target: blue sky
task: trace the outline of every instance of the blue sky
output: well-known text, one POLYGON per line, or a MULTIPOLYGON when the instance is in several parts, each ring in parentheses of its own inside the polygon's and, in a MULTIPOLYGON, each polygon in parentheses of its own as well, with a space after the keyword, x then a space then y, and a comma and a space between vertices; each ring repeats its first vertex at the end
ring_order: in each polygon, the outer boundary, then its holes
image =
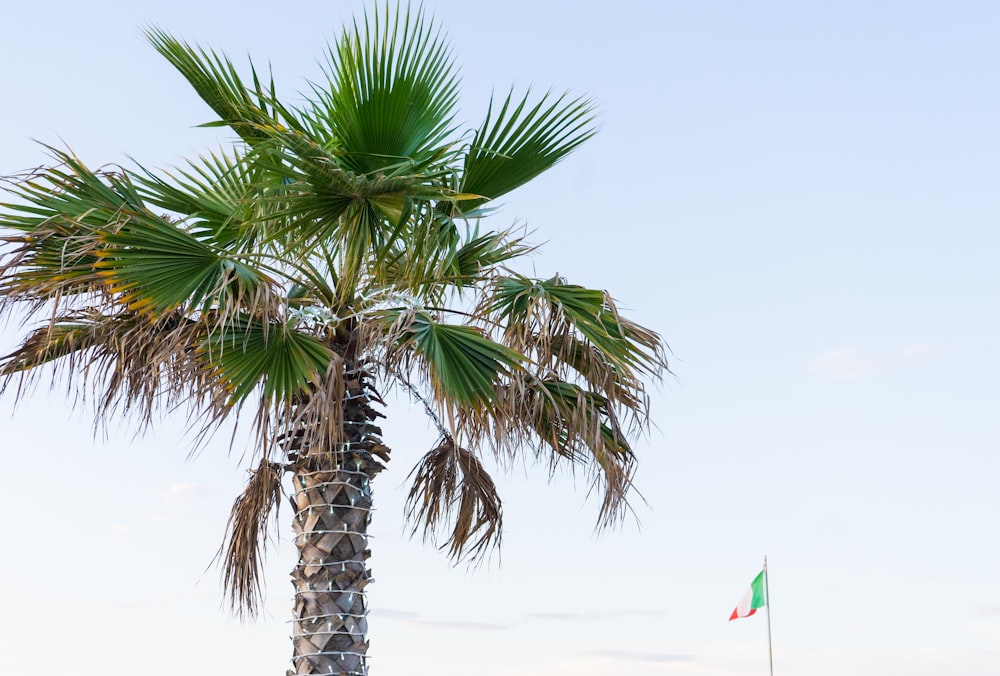
MULTIPOLYGON (((385 431, 395 459, 378 481, 371 600, 372 673, 588 676, 600 674, 750 676, 767 670, 765 618, 725 621, 768 554, 776 673, 974 675, 1000 671, 1000 545, 995 537, 1000 477, 1000 323, 995 308, 1000 279, 1000 97, 996 78, 1000 6, 993 2, 748 2, 486 3, 427 0, 450 37, 463 77, 462 110, 471 127, 481 118, 491 91, 517 85, 587 92, 599 102, 602 132, 553 171, 507 198, 494 223, 526 222, 544 246, 534 262, 538 274, 560 273, 576 283, 609 289, 636 319, 662 333, 672 347, 674 375, 652 394, 654 433, 640 443, 638 522, 596 537, 585 483, 528 464, 500 482, 507 526, 502 554, 477 570, 455 569, 433 547, 409 540, 401 522, 406 475, 434 437, 419 408, 393 399, 385 431)), ((23 399, 0 398, 0 449, 10 477, 0 495, 6 545, 0 565, 0 673, 59 667, 79 675, 210 673, 276 674, 287 668, 292 550, 284 528, 269 560, 268 612, 256 625, 241 625, 221 609, 217 570, 209 567, 246 470, 223 432, 190 461, 183 417, 167 415, 147 437, 115 425, 94 440, 85 405, 73 414, 59 388, 23 399)), ((292 98, 314 76, 325 43, 363 2, 304 2, 279 7, 256 2, 72 3, 58 1, 10 7, 0 28, 0 175, 43 163, 45 153, 32 139, 70 146, 92 166, 128 160, 163 168, 225 140, 218 130, 196 129, 209 111, 141 38, 141 27, 155 23, 187 39, 273 65, 279 91, 292 98)), ((0 327, 0 352, 14 346, 20 329, 0 327)))

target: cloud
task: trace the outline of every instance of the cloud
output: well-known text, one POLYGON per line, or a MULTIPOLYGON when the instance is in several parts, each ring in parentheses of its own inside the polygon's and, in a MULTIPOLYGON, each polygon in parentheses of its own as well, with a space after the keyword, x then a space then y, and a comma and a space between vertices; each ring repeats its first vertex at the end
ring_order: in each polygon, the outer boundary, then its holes
POLYGON ((982 642, 987 645, 992 646, 1000 645, 1000 624, 993 619, 996 615, 1000 615, 1000 612, 998 612, 988 619, 975 622, 966 627, 966 634, 975 639, 982 642))
POLYGON ((689 662, 696 661, 694 655, 651 652, 637 652, 622 650, 593 650, 591 651, 584 651, 579 654, 592 657, 602 657, 637 662, 654 663, 689 662))
POLYGON ((984 605, 980 606, 976 606, 975 613, 978 617, 996 617, 1000 616, 1000 605, 984 605))
POLYGON ((395 620, 405 623, 431 627, 475 631, 502 631, 512 628, 510 624, 464 620, 433 619, 425 618, 414 612, 393 609, 377 608, 371 610, 372 615, 382 618, 395 620))
POLYGON ((161 498, 170 505, 186 505, 195 502, 208 493, 208 488, 203 484, 186 482, 173 484, 169 486, 160 493, 161 498))
POLYGON ((415 612, 388 608, 375 608, 370 612, 378 617, 410 624, 430 627, 474 631, 505 631, 525 621, 566 622, 579 622, 602 621, 632 617, 658 617, 663 615, 662 611, 638 609, 630 609, 606 612, 535 612, 524 614, 519 621, 511 623, 478 621, 459 619, 448 619, 426 618, 415 612))
POLYGON ((940 351, 936 346, 928 344, 910 344, 887 350, 878 351, 867 349, 846 347, 830 350, 811 359, 808 366, 810 372, 820 377, 835 380, 852 380, 866 377, 887 369, 923 360, 934 355, 940 351))
POLYGON ((207 592, 194 590, 195 591, 189 591, 184 594, 186 598, 192 601, 200 603, 208 603, 217 604, 219 603, 220 595, 216 593, 207 592))
POLYGON ((663 617, 663 611, 636 609, 623 610, 604 612, 532 612, 525 615, 525 619, 534 620, 569 622, 579 622, 615 619, 630 617, 663 617))
POLYGON ((175 522, 175 518, 163 513, 157 512, 140 512, 138 515, 147 521, 155 523, 171 523, 175 522))
POLYGON ((497 623, 457 620, 430 620, 420 619, 416 621, 424 625, 442 628, 470 630, 473 631, 502 631, 510 629, 512 625, 497 623))
POLYGON ((95 607, 103 609, 118 610, 134 610, 148 607, 149 603, 142 601, 130 601, 108 600, 103 600, 95 603, 95 607))
POLYGON ((419 619, 419 614, 411 611, 407 611, 387 608, 373 608, 370 612, 375 615, 389 619, 406 620, 415 620, 419 619))

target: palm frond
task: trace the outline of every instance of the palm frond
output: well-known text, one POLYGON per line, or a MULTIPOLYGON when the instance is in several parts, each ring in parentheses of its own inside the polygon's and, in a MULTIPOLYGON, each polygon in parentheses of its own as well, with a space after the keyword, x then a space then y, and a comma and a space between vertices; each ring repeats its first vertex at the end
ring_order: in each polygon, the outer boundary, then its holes
POLYGON ((265 402, 291 402, 296 396, 308 392, 328 370, 332 357, 330 348, 318 338, 283 324, 268 324, 249 318, 229 322, 211 335, 204 343, 202 352, 206 361, 214 365, 230 392, 233 401, 242 401, 259 388, 265 402))
POLYGON ((604 496, 598 515, 598 527, 603 528, 617 524, 629 510, 629 498, 635 466, 635 457, 610 400, 599 394, 553 376, 538 378, 524 372, 516 372, 505 385, 497 385, 497 397, 494 409, 484 412, 466 408, 460 411, 455 424, 472 443, 490 445, 499 460, 509 462, 514 460, 526 446, 534 446, 536 459, 547 463, 551 474, 561 467, 582 468, 590 474, 593 488, 600 488, 604 496))
POLYGON ((500 264, 509 262, 533 252, 536 247, 525 243, 524 237, 514 235, 508 230, 479 234, 477 229, 471 238, 467 239, 455 253, 453 267, 457 284, 461 286, 467 285, 482 278, 484 272, 491 270, 500 264))
POLYGON ((93 264, 112 292, 133 310, 155 316, 180 308, 202 311, 227 303, 222 297, 230 294, 238 297, 228 303, 246 308, 253 299, 258 306, 265 295, 269 280, 259 271, 242 261, 226 256, 224 252, 197 238, 176 225, 145 211, 126 214, 127 219, 110 232, 100 235, 104 247, 98 251, 99 260, 93 264))
MULTIPOLYGON (((294 190, 294 198, 288 209, 295 216, 289 226, 300 241, 331 240, 343 242, 349 241, 354 232, 337 230, 353 208, 357 212, 374 209, 380 221, 379 228, 387 228, 399 219, 406 195, 427 191, 411 178, 367 177, 341 166, 340 158, 300 131, 270 126, 262 128, 282 152, 273 168, 294 190)), ((378 240, 377 233, 367 233, 365 241, 378 240)), ((287 233, 279 232, 276 237, 287 233)))
POLYGON ((225 547, 216 556, 221 559, 223 570, 223 585, 228 594, 231 609, 240 616, 256 617, 261 599, 262 571, 263 556, 266 552, 268 528, 272 511, 277 518, 276 509, 280 503, 282 467, 263 458, 256 469, 252 471, 247 486, 234 502, 227 525, 225 547))
POLYGON ((558 336, 550 337, 547 346, 551 353, 545 356, 547 365, 561 378, 572 380, 582 380, 589 387, 625 409, 637 413, 645 410, 644 384, 635 374, 621 369, 600 349, 588 341, 579 337, 565 333, 558 336))
POLYGON ((1 205, 0 227, 20 233, 2 238, 15 246, 0 258, 0 303, 29 303, 29 312, 39 309, 49 302, 57 303, 56 314, 63 303, 74 302, 75 297, 83 295, 93 299, 105 294, 95 268, 103 234, 114 229, 132 215, 145 210, 127 177, 117 172, 92 170, 69 152, 49 148, 59 164, 35 173, 8 189, 18 201, 1 205))
POLYGON ((578 336, 586 341, 630 380, 638 382, 632 375, 639 374, 658 378, 667 367, 666 348, 657 334, 621 316, 612 298, 606 292, 569 284, 557 277, 546 280, 538 280, 516 275, 495 277, 490 292, 484 295, 479 308, 483 314, 497 317, 497 323, 506 327, 504 342, 514 349, 534 352, 540 355, 541 363, 546 364, 556 353, 551 342, 554 338, 559 346, 568 346, 571 341, 563 339, 578 336))
POLYGON ((267 135, 259 130, 260 126, 271 124, 276 121, 277 113, 269 103, 275 100, 273 81, 267 90, 263 87, 251 63, 254 85, 252 89, 246 85, 229 59, 223 55, 191 45, 175 38, 162 29, 151 27, 146 32, 146 37, 155 49, 171 63, 192 86, 198 94, 218 116, 220 122, 229 126, 246 142, 252 145, 267 139, 267 135))
POLYGON ((418 358, 418 369, 429 381, 436 400, 440 405, 479 408, 486 406, 496 398, 494 384, 502 377, 518 367, 523 358, 520 354, 493 341, 476 327, 439 322, 426 311, 392 311, 384 313, 382 322, 391 323, 388 341, 395 346, 389 348, 389 369, 405 371, 409 368, 397 368, 400 361, 410 361, 410 352, 418 358))
POLYGON ((161 176, 146 169, 129 173, 139 193, 147 204, 164 209, 190 224, 191 231, 215 245, 231 251, 252 251, 268 231, 269 218, 284 208, 279 179, 267 180, 265 167, 255 161, 256 151, 215 151, 189 162, 187 166, 161 176))
POLYGON ((496 113, 492 103, 465 156, 459 192, 483 196, 457 204, 463 212, 471 212, 486 202, 514 190, 553 166, 595 134, 593 103, 585 98, 570 99, 567 94, 555 97, 548 93, 533 105, 529 104, 531 93, 527 93, 518 101, 511 89, 496 113))
POLYGON ((62 374, 71 383, 76 383, 82 395, 92 389, 98 414, 109 419, 117 413, 137 412, 141 421, 147 425, 160 406, 171 407, 186 402, 196 405, 214 399, 217 383, 196 357, 194 346, 204 340, 205 326, 176 314, 167 315, 154 322, 143 316, 128 312, 106 316, 95 309, 55 317, 48 323, 31 332, 18 349, 0 359, 1 390, 17 378, 22 388, 35 382, 45 373, 40 367, 51 364, 53 379, 62 374))
POLYGON ((418 218, 406 238, 401 238, 384 264, 382 282, 406 290, 434 305, 445 302, 452 291, 460 292, 475 287, 489 277, 495 267, 531 252, 536 248, 524 243, 524 238, 508 230, 480 234, 477 227, 461 233, 453 219, 443 214, 431 212, 431 217, 418 218))
POLYGON ((412 15, 408 7, 403 15, 398 7, 392 17, 387 3, 383 11, 376 10, 373 17, 365 16, 363 28, 356 23, 345 31, 328 53, 327 86, 313 86, 317 99, 311 115, 315 125, 323 124, 329 131, 329 145, 339 151, 341 166, 360 174, 381 172, 387 175, 416 173, 442 160, 449 151, 446 140, 450 133, 454 107, 457 97, 457 78, 453 71, 451 52, 438 31, 419 9, 412 15))
POLYGON ((456 561, 466 557, 473 561, 500 543, 502 531, 502 504, 493 481, 475 454, 457 445, 450 436, 439 440, 438 445, 424 456, 410 474, 413 481, 407 500, 406 509, 408 517, 415 522, 413 534, 422 531, 425 540, 434 540, 439 532, 448 530, 447 522, 452 521, 449 533, 441 548, 447 547, 450 557, 456 561))

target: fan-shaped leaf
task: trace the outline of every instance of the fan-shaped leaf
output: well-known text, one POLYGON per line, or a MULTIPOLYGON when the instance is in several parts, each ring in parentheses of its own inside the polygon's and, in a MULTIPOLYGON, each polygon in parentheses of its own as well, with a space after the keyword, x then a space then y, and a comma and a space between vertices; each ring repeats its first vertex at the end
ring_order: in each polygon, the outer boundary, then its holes
POLYGON ((345 31, 336 45, 329 52, 327 76, 329 88, 313 87, 319 99, 311 116, 327 126, 345 167, 362 174, 375 172, 412 174, 443 158, 457 96, 457 79, 454 75, 450 51, 439 33, 424 17, 422 9, 411 15, 409 8, 403 16, 398 8, 392 18, 387 7, 370 18, 366 14, 363 28, 357 25, 345 31))
POLYGON ((246 319, 229 325, 208 340, 203 349, 206 359, 215 366, 231 391, 233 401, 243 400, 259 387, 267 401, 288 402, 314 385, 326 371, 332 357, 331 349, 316 337, 282 325, 266 325, 246 319))
POLYGON ((524 184, 553 166, 595 133, 593 104, 586 98, 569 99, 566 94, 553 98, 548 93, 529 108, 530 92, 518 101, 511 90, 495 116, 492 103, 465 156, 460 192, 484 196, 459 203, 457 207, 467 212, 524 184))
POLYGON ((442 402, 477 407, 495 399, 494 385, 499 378, 517 366, 523 358, 520 354, 493 341, 476 328, 469 326, 447 324, 438 322, 427 313, 420 311, 402 319, 408 320, 407 326, 401 336, 423 360, 437 399, 442 402))

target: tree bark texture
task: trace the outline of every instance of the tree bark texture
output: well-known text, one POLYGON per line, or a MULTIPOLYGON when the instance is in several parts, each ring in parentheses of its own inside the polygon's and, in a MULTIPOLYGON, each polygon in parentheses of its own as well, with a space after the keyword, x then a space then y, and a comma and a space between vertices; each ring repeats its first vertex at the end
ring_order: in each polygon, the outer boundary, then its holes
POLYGON ((383 467, 375 456, 387 459, 388 450, 380 440, 381 430, 372 423, 380 414, 370 407, 372 401, 381 401, 370 383, 370 376, 360 368, 345 372, 344 431, 345 441, 336 453, 309 455, 309 449, 299 449, 293 480, 295 513, 293 526, 299 558, 291 577, 295 589, 292 668, 288 675, 317 674, 341 676, 367 676, 367 611, 365 588, 373 579, 366 564, 370 554, 367 531, 372 515, 372 479, 383 467))

